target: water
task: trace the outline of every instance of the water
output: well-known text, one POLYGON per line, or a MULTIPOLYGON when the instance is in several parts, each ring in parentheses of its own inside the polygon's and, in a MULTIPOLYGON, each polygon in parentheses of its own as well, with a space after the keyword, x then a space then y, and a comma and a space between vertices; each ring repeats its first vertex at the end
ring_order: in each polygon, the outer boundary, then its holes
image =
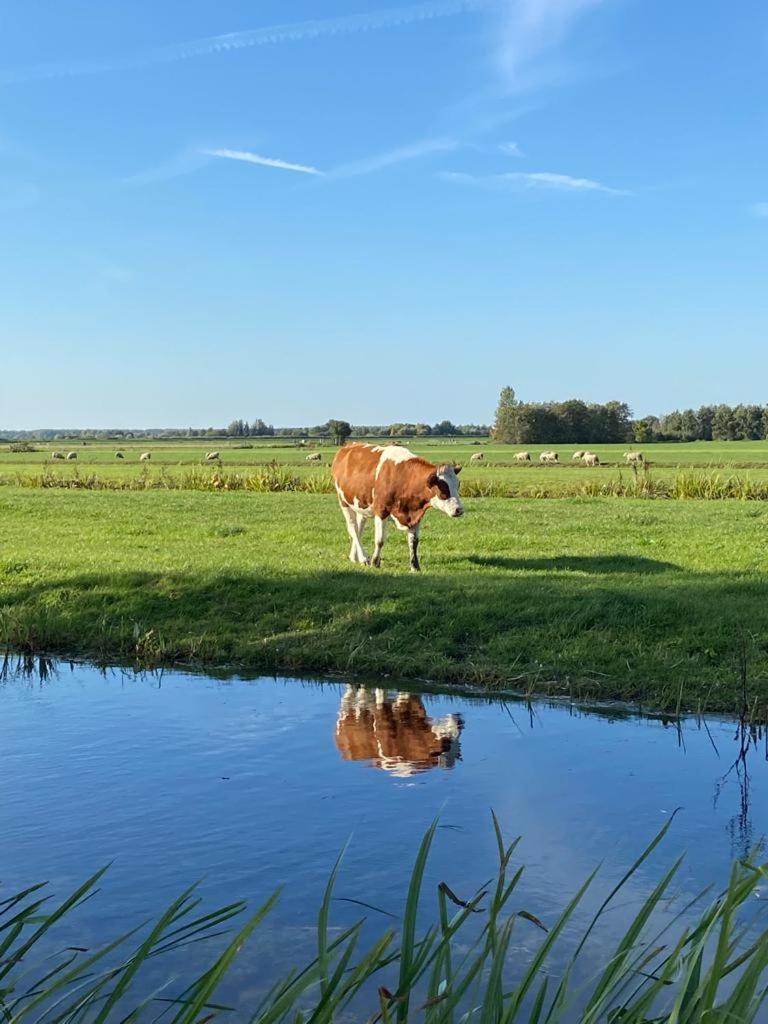
MULTIPOLYGON (((256 983, 245 960, 234 977, 234 999, 245 1005, 275 972, 312 950, 312 926, 330 867, 349 839, 334 906, 335 922, 348 923, 362 912, 351 900, 364 900, 397 915, 419 839, 436 814, 441 824, 427 876, 429 892, 440 879, 466 897, 493 874, 495 842, 489 820, 492 807, 508 836, 523 835, 515 860, 527 865, 515 905, 551 922, 595 865, 604 861, 599 883, 571 928, 575 937, 597 903, 675 810, 681 808, 662 847, 631 881, 592 950, 594 958, 621 931, 665 869, 682 850, 687 856, 674 891, 687 898, 709 883, 725 882, 732 857, 744 854, 768 826, 768 767, 763 737, 739 736, 732 720, 668 722, 598 709, 479 701, 449 694, 421 696, 286 680, 222 680, 167 672, 154 676, 61 665, 47 678, 15 676, 0 686, 1 837, 0 872, 5 892, 47 878, 62 895, 103 864, 114 862, 100 896, 85 909, 78 925, 91 943, 159 911, 187 884, 198 879, 209 906, 244 898, 255 907, 280 883, 286 886, 268 931, 252 947, 260 967, 256 983)), ((386 927, 391 919, 370 912, 374 925, 386 927)))

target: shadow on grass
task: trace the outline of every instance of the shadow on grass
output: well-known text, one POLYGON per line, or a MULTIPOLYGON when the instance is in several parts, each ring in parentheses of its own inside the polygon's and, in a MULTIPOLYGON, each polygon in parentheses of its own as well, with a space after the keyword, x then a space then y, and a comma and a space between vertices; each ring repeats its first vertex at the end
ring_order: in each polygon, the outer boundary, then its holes
POLYGON ((661 561, 639 556, 617 554, 601 556, 561 556, 549 558, 535 558, 519 559, 500 556, 470 556, 469 561, 476 565, 512 571, 564 571, 597 574, 620 573, 638 573, 643 574, 681 571, 681 567, 673 563, 661 561))
POLYGON ((325 673, 427 680, 643 700, 660 708, 675 707, 681 697, 693 709, 699 700, 710 710, 733 710, 739 685, 733 667, 739 637, 746 628, 756 637, 751 675, 762 705, 768 690, 768 587, 765 576, 730 573, 695 574, 661 562, 619 556, 614 558, 472 559, 490 569, 417 576, 368 570, 171 573, 138 572, 100 573, 14 581, 0 592, 0 642, 19 650, 86 657, 104 663, 135 659, 146 665, 187 664, 295 674, 325 673), (578 567, 591 575, 542 571, 578 567))

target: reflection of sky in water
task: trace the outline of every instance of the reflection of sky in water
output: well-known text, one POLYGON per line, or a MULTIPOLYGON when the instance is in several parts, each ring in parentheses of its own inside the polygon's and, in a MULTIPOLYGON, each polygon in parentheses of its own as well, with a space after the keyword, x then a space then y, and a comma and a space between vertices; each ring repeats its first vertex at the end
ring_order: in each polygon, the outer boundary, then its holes
MULTIPOLYGON (((556 706, 486 703, 448 695, 420 698, 381 691, 267 680, 225 682, 170 673, 157 678, 98 672, 79 666, 45 682, 18 679, 0 687, 2 877, 6 887, 50 878, 60 892, 108 861, 115 861, 100 897, 82 913, 93 942, 107 917, 109 935, 158 909, 189 882, 202 878, 206 901, 223 903, 242 896, 254 905, 282 882, 286 887, 269 934, 252 945, 261 957, 260 978, 274 964, 310 951, 314 917, 332 862, 351 836, 337 888, 336 920, 348 924, 361 910, 343 899, 366 900, 397 915, 419 838, 436 814, 441 823, 428 875, 428 903, 440 879, 465 897, 493 875, 495 850, 489 811, 494 808, 508 837, 523 835, 514 863, 527 865, 513 909, 525 909, 550 923, 595 865, 604 861, 601 879, 568 930, 572 939, 605 894, 677 807, 681 809, 663 846, 623 891, 593 949, 617 938, 663 871, 681 851, 688 853, 674 890, 689 898, 707 883, 725 882, 731 858, 764 832, 768 820, 768 773, 761 739, 749 755, 749 806, 745 807, 744 766, 727 773, 738 751, 732 721, 684 722, 680 731, 658 721, 607 717, 556 706)), ((519 927, 513 945, 534 948, 540 937, 519 927)), ((245 960, 238 969, 242 990, 250 989, 245 960)))

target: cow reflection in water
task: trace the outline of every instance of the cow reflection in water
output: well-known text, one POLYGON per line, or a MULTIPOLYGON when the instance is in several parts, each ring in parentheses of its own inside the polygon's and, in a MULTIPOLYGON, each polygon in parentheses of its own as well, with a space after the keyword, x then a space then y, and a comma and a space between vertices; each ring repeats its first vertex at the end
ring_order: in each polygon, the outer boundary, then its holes
POLYGON ((463 718, 452 713, 436 719, 429 718, 420 697, 405 693, 389 694, 384 690, 348 686, 342 698, 336 729, 336 744, 344 760, 366 760, 398 777, 405 778, 434 767, 451 768, 460 757, 459 737, 463 727, 463 718))

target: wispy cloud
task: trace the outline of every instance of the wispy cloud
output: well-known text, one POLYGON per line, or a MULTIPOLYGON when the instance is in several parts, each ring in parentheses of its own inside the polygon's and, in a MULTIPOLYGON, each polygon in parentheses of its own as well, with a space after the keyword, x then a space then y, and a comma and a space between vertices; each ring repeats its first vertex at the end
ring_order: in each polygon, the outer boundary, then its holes
POLYGON ((139 186, 148 185, 184 176, 193 173, 211 162, 212 157, 204 151, 197 149, 186 149, 150 168, 127 177, 122 180, 122 184, 139 186))
POLYGON ((207 156, 245 162, 258 165, 312 175, 320 175, 324 173, 313 166, 290 162, 275 158, 268 157, 246 151, 226 149, 213 149, 211 150, 202 150, 203 154, 207 156))
POLYGON ((439 176, 442 180, 455 184, 497 190, 516 190, 535 189, 571 193, 604 193, 617 196, 628 196, 633 194, 627 191, 610 187, 600 182, 586 178, 579 178, 560 173, 548 172, 523 173, 519 172, 487 175, 476 175, 458 172, 440 172, 439 176))
POLYGON ((768 219, 768 202, 758 202, 753 204, 749 209, 750 213, 755 217, 759 219, 768 219))
POLYGON ((152 50, 108 57, 58 61, 0 71, 0 84, 5 84, 64 77, 75 77, 101 74, 175 62, 201 56, 221 54, 244 49, 319 38, 325 36, 349 35, 405 26, 475 12, 492 5, 496 0, 429 0, 420 4, 338 17, 275 25, 225 34, 169 45, 152 50))
POLYGON ((455 150, 459 144, 456 140, 449 138, 429 138, 404 146, 392 149, 369 157, 339 165, 331 170, 327 176, 334 178, 350 178, 369 174, 397 164, 421 158, 439 152, 447 152, 455 150))
POLYGON ((531 76, 533 61, 560 44, 581 16, 603 5, 607 0, 509 0, 504 9, 500 34, 499 59, 503 73, 510 82, 517 83, 531 76))
POLYGON ((522 158, 526 155, 524 153, 516 142, 508 142, 499 144, 499 150, 506 155, 517 158, 522 158))

